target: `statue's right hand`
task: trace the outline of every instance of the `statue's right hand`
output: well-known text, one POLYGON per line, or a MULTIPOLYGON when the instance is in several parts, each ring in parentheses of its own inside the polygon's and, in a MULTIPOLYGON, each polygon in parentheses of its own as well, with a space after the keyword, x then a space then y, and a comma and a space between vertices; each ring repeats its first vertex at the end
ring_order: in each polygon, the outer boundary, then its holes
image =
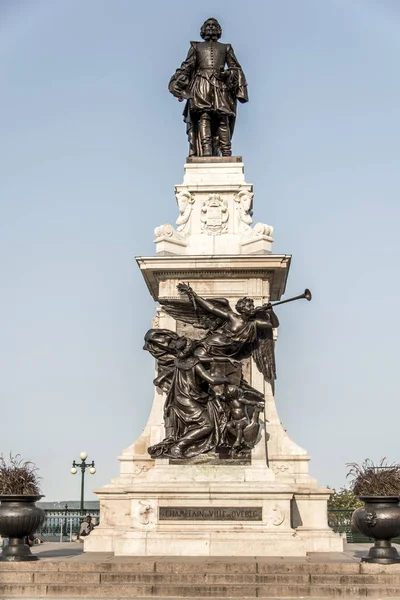
POLYGON ((268 302, 262 305, 263 310, 264 309, 267 310, 271 310, 273 307, 271 303, 272 302, 268 302))

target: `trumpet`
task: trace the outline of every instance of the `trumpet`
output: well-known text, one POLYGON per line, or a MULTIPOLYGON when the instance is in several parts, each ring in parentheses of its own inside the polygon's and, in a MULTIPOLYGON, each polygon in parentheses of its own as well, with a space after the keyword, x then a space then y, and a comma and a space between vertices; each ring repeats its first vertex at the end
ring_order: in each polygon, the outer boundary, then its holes
POLYGON ((290 298, 285 300, 276 302, 271 305, 272 307, 297 300, 300 299, 306 299, 307 301, 311 301, 312 297, 311 291, 309 289, 305 289, 304 293, 295 297, 290 298))

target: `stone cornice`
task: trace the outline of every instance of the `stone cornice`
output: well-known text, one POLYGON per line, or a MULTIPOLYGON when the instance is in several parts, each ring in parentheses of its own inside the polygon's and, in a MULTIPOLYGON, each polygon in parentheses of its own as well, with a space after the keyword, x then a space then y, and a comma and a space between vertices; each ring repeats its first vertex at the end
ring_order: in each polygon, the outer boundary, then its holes
POLYGON ((287 278, 290 267, 291 255, 282 255, 272 254, 270 255, 242 255, 188 256, 172 256, 136 257, 137 261, 152 297, 157 301, 159 294, 159 283, 170 279, 191 280, 206 279, 262 279, 270 281, 271 301, 278 301, 285 292, 287 278))

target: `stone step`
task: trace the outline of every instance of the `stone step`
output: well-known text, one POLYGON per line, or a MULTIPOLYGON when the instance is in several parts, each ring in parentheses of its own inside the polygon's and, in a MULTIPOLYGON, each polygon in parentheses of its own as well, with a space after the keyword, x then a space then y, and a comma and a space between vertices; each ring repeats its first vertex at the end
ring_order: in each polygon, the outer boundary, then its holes
POLYGON ((74 573, 81 576, 85 573, 92 573, 169 574, 229 574, 233 575, 237 574, 290 574, 325 575, 334 576, 378 574, 391 576, 400 578, 400 564, 384 565, 356 562, 300 562, 283 560, 279 562, 262 559, 245 559, 204 560, 198 559, 166 560, 162 559, 137 561, 124 559, 106 562, 100 561, 84 560, 54 561, 45 559, 35 562, 0 562, 0 575, 14 572, 32 574, 42 572, 74 573))
POLYGON ((309 583, 309 575, 305 574, 203 574, 195 574, 191 573, 175 574, 171 573, 157 574, 108 573, 102 574, 100 578, 102 583, 152 583, 155 585, 161 584, 166 585, 170 584, 179 585, 206 585, 255 585, 260 583, 293 584, 301 584, 305 585, 309 583))
POLYGON ((78 583, 61 585, 43 584, 39 585, 31 584, 6 584, 0 586, 0 598, 36 597, 65 598, 151 598, 155 599, 188 598, 207 598, 218 599, 239 598, 243 599, 268 598, 329 598, 337 596, 357 598, 364 597, 376 598, 400 596, 400 587, 389 587, 377 585, 353 586, 327 585, 274 585, 244 586, 236 585, 232 586, 210 585, 181 586, 171 585, 164 586, 127 584, 104 584, 97 587, 78 583))
POLYGON ((113 572, 146 573, 233 573, 268 573, 279 574, 283 573, 340 574, 355 574, 367 572, 383 572, 388 569, 390 573, 400 573, 400 564, 387 566, 356 562, 321 562, 289 561, 285 560, 277 561, 254 558, 204 560, 200 558, 176 560, 167 559, 145 560, 129 560, 123 559, 105 562, 88 560, 40 560, 36 562, 0 562, 0 573, 13 571, 24 572, 56 571, 61 572, 96 572, 100 573, 113 572))
MULTIPOLYGON (((159 585, 244 585, 273 584, 308 585, 310 581, 310 576, 306 574, 230 574, 154 574, 124 573, 87 573, 84 577, 84 583, 90 585, 113 584, 132 584, 159 585)), ((53 572, 37 572, 33 574, 26 572, 21 573, 15 572, 7 573, 0 573, 0 584, 19 583, 52 584, 76 584, 78 578, 77 573, 53 572)))
MULTIPOLYGON (((89 585, 116 584, 173 585, 266 585, 325 585, 348 586, 382 585, 396 587, 400 587, 400 576, 389 574, 365 574, 349 575, 327 574, 316 575, 310 574, 198 574, 185 573, 183 574, 135 573, 122 572, 117 573, 85 573, 84 582, 89 585)), ((23 572, 0 572, 0 584, 18 583, 56 585, 65 584, 69 585, 74 584, 83 576, 73 572, 53 572, 39 571, 35 573, 23 572)))
POLYGON ((35 562, 15 563, 0 562, 0 598, 103 598, 147 598, 172 600, 186 598, 191 600, 209 598, 213 600, 238 598, 242 600, 260 598, 330 598, 334 596, 358 598, 367 596, 371 598, 400 597, 400 565, 380 565, 354 562, 320 563, 282 561, 278 562, 255 558, 241 561, 227 559, 219 560, 185 559, 175 559, 139 560, 135 561, 122 559, 108 562, 88 560, 53 561, 45 560, 35 562))

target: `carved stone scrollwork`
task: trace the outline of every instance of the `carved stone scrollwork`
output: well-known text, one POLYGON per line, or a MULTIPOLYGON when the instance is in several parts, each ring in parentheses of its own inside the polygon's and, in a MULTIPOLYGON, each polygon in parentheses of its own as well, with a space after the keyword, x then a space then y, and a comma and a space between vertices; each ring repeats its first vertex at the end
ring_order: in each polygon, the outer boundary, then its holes
POLYGON ((262 251, 267 252, 271 252, 271 245, 273 241, 273 227, 263 223, 258 223, 253 227, 248 226, 244 231, 242 238, 242 248, 245 248, 245 252, 258 252, 262 251))
POLYGON ((162 237, 171 237, 173 236, 175 231, 176 231, 172 225, 168 224, 164 224, 155 228, 154 233, 156 237, 156 239, 162 237))
POLYGON ((276 475, 285 473, 289 473, 290 470, 289 465, 285 465, 275 464, 271 467, 273 471, 276 475))
POLYGON ((150 468, 149 466, 137 465, 136 465, 132 473, 134 475, 139 475, 142 473, 146 473, 150 468))
POLYGON ((219 194, 210 194, 207 200, 204 201, 202 207, 201 212, 202 232, 211 235, 219 235, 227 232, 228 228, 227 224, 229 217, 227 202, 221 198, 219 194))
POLYGON ((272 237, 274 230, 275 229, 271 226, 260 222, 254 226, 253 230, 256 235, 272 237))
POLYGON ((164 224, 155 228, 154 232, 156 239, 156 243, 162 239, 168 238, 172 241, 182 242, 184 240, 184 236, 180 233, 170 224, 164 224))
POLYGON ((188 227, 190 217, 192 212, 194 201, 195 201, 193 195, 189 191, 185 191, 181 190, 176 192, 175 194, 179 209, 180 214, 176 222, 178 232, 184 232, 188 227))

